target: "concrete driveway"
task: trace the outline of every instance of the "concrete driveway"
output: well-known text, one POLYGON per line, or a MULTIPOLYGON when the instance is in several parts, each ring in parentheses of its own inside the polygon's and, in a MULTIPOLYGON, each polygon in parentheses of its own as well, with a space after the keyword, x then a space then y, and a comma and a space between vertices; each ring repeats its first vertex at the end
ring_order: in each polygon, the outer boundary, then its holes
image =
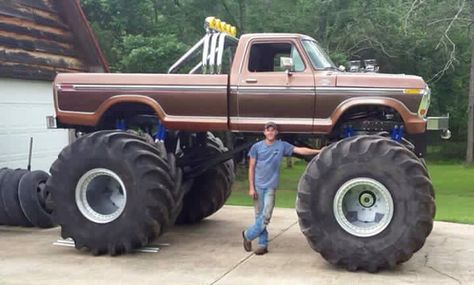
POLYGON ((156 244, 170 244, 160 247, 159 253, 137 253, 116 257, 103 256, 94 257, 85 252, 80 252, 72 248, 52 245, 59 237, 59 228, 44 230, 7 227, 0 227, 0 284, 262 284, 431 284, 474 284, 474 226, 437 222, 425 245, 411 260, 394 270, 371 274, 363 272, 352 273, 329 265, 322 257, 309 248, 305 239, 300 232, 295 211, 291 209, 276 209, 269 230, 271 236, 270 253, 263 256, 257 256, 244 252, 241 245, 241 230, 252 221, 253 209, 246 207, 226 206, 216 214, 197 225, 175 227, 156 241, 156 244))

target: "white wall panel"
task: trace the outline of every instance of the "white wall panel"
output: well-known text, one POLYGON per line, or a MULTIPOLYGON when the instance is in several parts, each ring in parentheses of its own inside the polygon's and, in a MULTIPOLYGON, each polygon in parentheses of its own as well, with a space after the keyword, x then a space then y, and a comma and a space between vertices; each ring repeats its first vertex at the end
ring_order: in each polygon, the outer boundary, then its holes
POLYGON ((26 168, 27 164, 29 141, 30 136, 34 138, 32 162, 32 169, 35 170, 39 169, 47 171, 56 158, 59 153, 68 142, 68 130, 47 130, 45 116, 54 114, 52 83, 43 81, 35 81, 11 79, 0 78, 0 167, 19 168, 26 168))

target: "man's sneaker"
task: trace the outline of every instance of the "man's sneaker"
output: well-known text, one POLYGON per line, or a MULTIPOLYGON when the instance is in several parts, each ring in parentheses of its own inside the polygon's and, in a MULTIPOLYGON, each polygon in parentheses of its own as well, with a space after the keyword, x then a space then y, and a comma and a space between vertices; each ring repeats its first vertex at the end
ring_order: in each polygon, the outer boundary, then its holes
POLYGON ((245 251, 250 252, 252 249, 252 245, 251 241, 247 239, 245 235, 245 231, 242 231, 243 242, 243 246, 245 250, 245 251))
POLYGON ((267 247, 259 247, 253 252, 257 255, 263 255, 267 253, 268 253, 268 251, 267 247))

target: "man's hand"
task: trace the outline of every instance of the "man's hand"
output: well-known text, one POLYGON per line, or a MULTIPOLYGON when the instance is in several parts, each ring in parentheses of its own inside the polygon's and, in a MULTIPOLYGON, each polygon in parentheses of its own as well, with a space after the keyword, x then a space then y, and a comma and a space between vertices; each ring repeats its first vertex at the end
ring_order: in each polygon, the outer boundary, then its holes
POLYGON ((253 198, 255 201, 258 197, 258 195, 254 188, 250 188, 249 191, 249 196, 253 198))

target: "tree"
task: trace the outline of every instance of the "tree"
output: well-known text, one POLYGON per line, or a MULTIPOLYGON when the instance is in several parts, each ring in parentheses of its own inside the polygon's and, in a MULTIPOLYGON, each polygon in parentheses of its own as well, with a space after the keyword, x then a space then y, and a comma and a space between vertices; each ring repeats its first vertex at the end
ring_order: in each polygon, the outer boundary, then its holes
MULTIPOLYGON (((470 28, 471 50, 471 54, 470 77, 469 91, 468 95, 469 97, 468 104, 468 108, 467 139, 466 164, 471 165, 474 163, 474 29, 471 24, 470 28)), ((474 19, 474 1, 470 0, 471 19, 474 19)))

